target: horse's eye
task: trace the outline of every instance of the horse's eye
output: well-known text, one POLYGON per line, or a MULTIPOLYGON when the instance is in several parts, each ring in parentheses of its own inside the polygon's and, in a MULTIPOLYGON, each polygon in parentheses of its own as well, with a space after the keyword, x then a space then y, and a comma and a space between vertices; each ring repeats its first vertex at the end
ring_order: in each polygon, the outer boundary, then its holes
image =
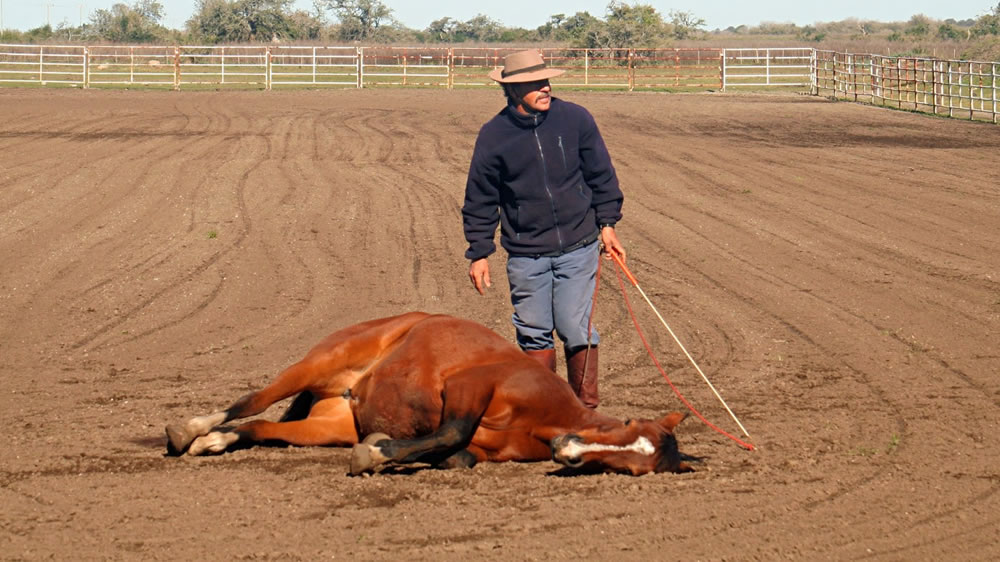
POLYGON ((631 424, 633 420, 631 419, 626 419, 625 421, 625 425, 627 426, 631 424))

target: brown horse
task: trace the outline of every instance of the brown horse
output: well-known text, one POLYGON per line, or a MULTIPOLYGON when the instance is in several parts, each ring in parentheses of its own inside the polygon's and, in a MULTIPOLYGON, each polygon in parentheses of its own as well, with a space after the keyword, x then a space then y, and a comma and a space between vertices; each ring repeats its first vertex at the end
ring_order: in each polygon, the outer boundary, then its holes
POLYGON ((653 472, 683 472, 691 470, 678 451, 673 431, 684 415, 674 412, 658 420, 630 420, 623 422, 587 408, 577 398, 568 383, 497 334, 476 323, 452 317, 417 312, 366 322, 335 332, 310 351, 305 358, 283 371, 271 384, 236 401, 229 409, 166 426, 170 454, 219 453, 234 445, 278 440, 293 445, 354 445, 351 474, 358 474, 386 464, 426 463, 442 467, 470 467, 481 461, 540 461, 549 459, 582 471, 622 472, 637 475, 653 472), (275 402, 298 394, 280 422, 254 420, 229 431, 212 430, 219 424, 259 414, 275 402))

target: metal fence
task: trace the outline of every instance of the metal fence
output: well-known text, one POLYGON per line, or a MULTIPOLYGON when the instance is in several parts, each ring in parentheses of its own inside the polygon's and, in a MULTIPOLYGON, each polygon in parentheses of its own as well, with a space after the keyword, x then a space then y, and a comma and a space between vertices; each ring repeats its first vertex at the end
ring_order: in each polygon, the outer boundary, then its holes
MULTIPOLYGON (((0 83, 51 85, 70 85, 78 87, 158 87, 175 89, 205 87, 261 88, 302 87, 336 87, 359 88, 387 86, 472 87, 492 85, 486 73, 502 65, 503 58, 515 48, 438 47, 260 46, 70 46, 0 45, 0 83)), ((720 49, 716 48, 612 49, 541 48, 542 54, 551 65, 567 70, 565 74, 552 81, 560 86, 591 89, 660 90, 700 90, 739 87, 803 87, 811 85, 812 49, 720 49)))
POLYGON ((725 49, 722 64, 723 89, 730 87, 812 86, 813 81, 813 73, 815 50, 810 48, 737 48, 733 49, 725 49))
MULTIPOLYGON (((247 88, 340 87, 345 88, 400 87, 475 87, 492 85, 487 76, 514 48, 349 46, 93 46, 0 44, 0 83, 41 86, 187 88, 247 88)), ((1000 63, 858 54, 800 48, 737 48, 603 49, 543 48, 541 53, 550 64, 567 72, 553 81, 557 86, 589 89, 723 91, 738 88, 791 88, 892 107, 1000 122, 1000 63)))
POLYGON ((832 96, 898 108, 979 120, 1000 121, 1000 62, 961 61, 911 57, 893 57, 868 54, 841 53, 829 51, 816 51, 813 74, 815 78, 813 94, 827 93, 832 96))

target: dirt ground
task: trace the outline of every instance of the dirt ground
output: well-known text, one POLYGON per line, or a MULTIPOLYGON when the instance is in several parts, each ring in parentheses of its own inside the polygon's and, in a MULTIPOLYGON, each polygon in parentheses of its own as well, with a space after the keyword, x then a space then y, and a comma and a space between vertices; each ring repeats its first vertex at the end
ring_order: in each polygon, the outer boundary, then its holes
MULTIPOLYGON (((682 451, 706 458, 692 474, 560 476, 554 463, 480 465, 470 471, 417 470, 348 478, 348 449, 259 447, 202 459, 165 457, 163 425, 220 408, 267 381, 333 330, 364 320, 419 309, 477 319, 513 340, 502 255, 493 260, 494 288, 482 298, 468 284, 460 215, 465 175, 476 131, 503 103, 498 91, 127 92, 6 89, 0 95, 0 421, 5 429, 0 465, 0 556, 4 559, 374 559, 994 560, 1000 557, 1000 250, 1000 127, 791 95, 564 93, 596 115, 617 167, 627 199, 619 232, 638 280, 747 429, 758 451, 746 452, 691 416, 677 431, 682 451)), ((602 409, 616 417, 649 417, 684 408, 650 361, 633 327, 612 268, 604 267, 596 321, 602 333, 602 409)), ((734 434, 739 431, 632 288, 627 292, 657 355, 678 387, 710 420, 734 434)))

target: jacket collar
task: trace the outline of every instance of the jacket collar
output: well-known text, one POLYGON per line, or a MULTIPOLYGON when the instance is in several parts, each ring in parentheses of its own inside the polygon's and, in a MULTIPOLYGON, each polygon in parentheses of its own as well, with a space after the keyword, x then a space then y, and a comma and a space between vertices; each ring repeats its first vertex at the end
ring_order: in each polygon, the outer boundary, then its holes
POLYGON ((542 112, 530 113, 526 115, 517 110, 516 107, 509 105, 503 110, 509 120, 516 126, 520 128, 531 129, 541 125, 547 117, 548 113, 552 111, 557 102, 557 98, 551 97, 551 105, 548 111, 542 112))

